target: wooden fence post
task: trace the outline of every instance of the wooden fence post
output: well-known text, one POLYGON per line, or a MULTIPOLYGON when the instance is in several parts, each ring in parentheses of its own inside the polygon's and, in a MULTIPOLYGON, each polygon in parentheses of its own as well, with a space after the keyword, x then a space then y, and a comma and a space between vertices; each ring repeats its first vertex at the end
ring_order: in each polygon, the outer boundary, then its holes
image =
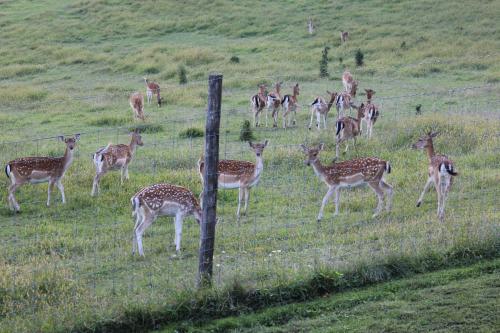
POLYGON ((217 197, 218 177, 217 170, 219 155, 219 135, 221 104, 222 80, 222 75, 217 74, 209 75, 208 102, 205 135, 204 162, 203 207, 203 213, 200 231, 199 268, 198 277, 198 287, 204 287, 211 286, 212 281, 213 263, 213 257, 215 238, 216 212, 217 197))

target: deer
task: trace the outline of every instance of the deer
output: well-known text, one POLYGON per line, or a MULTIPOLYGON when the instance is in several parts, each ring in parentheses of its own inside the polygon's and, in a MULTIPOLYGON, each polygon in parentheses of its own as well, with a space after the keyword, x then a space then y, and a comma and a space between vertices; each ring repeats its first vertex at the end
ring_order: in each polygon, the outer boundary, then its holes
POLYGON ((123 185, 124 179, 129 179, 128 166, 132 159, 138 146, 143 146, 143 141, 138 129, 136 129, 130 133, 131 137, 130 145, 120 144, 112 145, 110 142, 106 147, 102 147, 95 152, 92 156, 96 171, 93 181, 91 196, 96 196, 100 190, 100 180, 107 172, 120 169, 121 173, 121 185, 123 185))
POLYGON ((308 31, 310 35, 311 33, 311 36, 314 32, 315 28, 312 18, 309 18, 308 21, 307 25, 308 27, 308 31))
POLYGON ((337 113, 337 119, 338 119, 345 116, 344 110, 348 108, 351 109, 352 107, 352 98, 350 94, 346 92, 342 92, 337 94, 334 102, 336 107, 337 113))
POLYGON ((454 167, 454 163, 445 155, 436 154, 434 150, 433 139, 439 135, 439 132, 431 132, 426 135, 422 136, 416 143, 412 145, 412 149, 426 149, 429 160, 428 171, 428 178, 423 190, 415 206, 420 207, 424 196, 430 185, 434 183, 437 194, 437 199, 438 203, 437 214, 440 221, 444 221, 445 209, 445 203, 450 189, 453 182, 453 178, 458 175, 454 167))
POLYGON ((130 97, 129 99, 129 103, 133 111, 135 120, 137 118, 143 120, 141 121, 145 121, 144 112, 144 97, 142 93, 138 92, 134 92, 130 97))
MULTIPOLYGON (((281 105, 281 100, 280 89, 283 82, 277 82, 275 85, 275 91, 272 92, 267 95, 267 101, 266 106, 267 104, 268 112, 271 110, 271 112, 273 120, 273 127, 277 127, 277 121, 278 117, 279 109, 281 105)), ((266 128, 267 126, 267 112, 266 114, 266 128)))
POLYGON ((342 162, 334 162, 329 166, 322 165, 319 159, 319 153, 324 150, 324 144, 320 143, 318 147, 308 147, 302 144, 301 146, 302 150, 306 156, 305 165, 312 166, 316 175, 328 186, 328 190, 323 199, 317 219, 319 223, 323 217, 324 208, 332 194, 335 194, 334 202, 335 202, 335 216, 339 215, 339 189, 346 187, 350 188, 366 184, 373 189, 378 199, 377 209, 371 218, 377 217, 381 212, 383 208, 383 201, 386 200, 386 209, 389 213, 392 207, 393 187, 384 180, 384 175, 391 173, 391 167, 389 162, 375 157, 368 157, 355 159, 342 162))
POLYGON ((193 193, 188 189, 184 187, 163 183, 147 186, 131 197, 132 211, 132 215, 135 219, 135 223, 133 235, 133 239, 132 254, 134 255, 137 249, 140 256, 144 256, 142 240, 142 236, 147 228, 160 216, 175 216, 175 245, 176 253, 180 255, 180 249, 183 221, 185 217, 193 216, 199 225, 202 220, 202 212, 199 204, 193 193))
MULTIPOLYGON (((354 107, 357 108, 357 118, 349 117, 343 117, 336 121, 336 158, 340 157, 339 156, 339 148, 340 144, 348 140, 353 139, 354 141, 354 147, 356 143, 356 137, 361 134, 361 125, 360 127, 361 120, 364 116, 364 104, 362 103, 360 107, 354 107)), ((348 141, 344 153, 346 153, 348 149, 348 141)))
POLYGON ((310 123, 308 129, 310 130, 312 126, 313 117, 315 113, 317 118, 316 125, 317 129, 320 130, 321 116, 323 116, 324 128, 325 129, 327 128, 326 121, 327 115, 331 108, 334 103, 338 93, 327 91, 325 92, 330 96, 330 101, 327 103, 320 95, 315 99, 311 105, 311 116, 310 123))
POLYGON ((149 79, 145 78, 144 79, 146 86, 146 92, 148 104, 152 104, 151 103, 153 95, 155 95, 156 93, 158 107, 161 107, 163 99, 160 95, 160 87, 158 83, 154 82, 150 82, 149 79))
POLYGON ((295 125, 296 123, 296 113, 298 106, 298 102, 297 97, 300 93, 299 85, 297 82, 296 84, 293 88, 293 93, 292 95, 288 95, 288 94, 284 96, 281 102, 281 104, 284 110, 283 115, 283 128, 285 128, 286 130, 287 124, 287 118, 289 114, 289 113, 293 112, 293 120, 292 124, 295 125))
POLYGON ((18 213, 20 212, 20 207, 15 197, 15 192, 20 186, 28 183, 35 184, 48 182, 47 207, 50 206, 51 193, 55 184, 60 191, 63 205, 66 203, 64 188, 62 181, 63 177, 73 161, 74 153, 74 149, 81 134, 77 134, 72 137, 57 136, 59 140, 65 143, 66 147, 63 157, 25 157, 16 159, 8 162, 5 168, 5 172, 11 183, 8 189, 8 200, 10 209, 18 213))
MULTIPOLYGON (((259 85, 259 92, 255 95, 251 97, 251 101, 252 111, 254 115, 254 127, 259 127, 260 125, 259 120, 261 112, 263 111, 266 105, 266 87, 264 84, 260 84, 262 85, 259 85)), ((266 128, 267 126, 267 114, 266 112, 266 128)))
MULTIPOLYGON (((250 190, 254 186, 258 184, 264 167, 262 157, 264 149, 265 149, 270 141, 266 140, 262 143, 253 143, 249 140, 249 145, 256 157, 256 162, 254 163, 246 161, 232 160, 219 160, 218 165, 218 187, 226 189, 239 189, 238 204, 236 215, 239 221, 240 216, 240 210, 242 201, 244 201, 244 210, 243 215, 245 216, 247 212, 250 190)), ((204 160, 202 155, 198 162, 198 169, 203 185, 204 181, 204 160)))
POLYGON ((353 80, 353 77, 349 71, 345 71, 342 76, 342 82, 346 92, 348 93, 354 98, 356 97, 356 93, 358 84, 358 81, 353 80))
POLYGON ((341 43, 345 43, 348 39, 349 37, 349 33, 346 31, 341 31, 340 34, 341 43))

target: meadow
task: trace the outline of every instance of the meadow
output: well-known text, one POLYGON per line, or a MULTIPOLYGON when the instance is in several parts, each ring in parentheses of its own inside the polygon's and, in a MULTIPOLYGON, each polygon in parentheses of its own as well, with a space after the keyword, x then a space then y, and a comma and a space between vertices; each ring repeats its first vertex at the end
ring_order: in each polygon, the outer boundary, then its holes
MULTIPOLYGON (((293 286, 326 271, 345 276, 358 271, 358 281, 344 280, 345 286, 359 286, 486 256, 498 256, 500 175, 499 51, 500 43, 494 13, 500 9, 497 1, 470 3, 418 1, 342 1, 261 2, 199 1, 182 4, 171 1, 41 1, 34 3, 25 0, 0 2, 1 49, 0 62, 0 165, 23 155, 62 155, 64 147, 55 136, 81 133, 74 162, 63 180, 68 203, 62 206, 56 189, 52 207, 45 207, 46 185, 24 186, 16 193, 22 213, 12 214, 3 198, 0 214, 0 331, 110 331, 122 329, 152 329, 175 320, 191 319, 197 308, 218 309, 227 314, 301 298, 293 295, 293 286), (144 237, 145 259, 131 256, 132 227, 130 197, 144 186, 162 181, 189 187, 197 196, 202 188, 195 164, 202 152, 203 138, 183 138, 179 134, 189 128, 204 128, 208 73, 217 72, 224 74, 220 146, 221 158, 254 160, 247 143, 238 141, 241 123, 251 119, 249 97, 257 92, 257 84, 283 81, 286 94, 297 81, 301 87, 298 126, 288 129, 255 128, 255 141, 270 140, 264 154, 264 173, 258 186, 252 190, 248 216, 236 221, 237 191, 220 191, 214 269, 214 293, 204 298, 193 291, 196 276, 199 230, 193 218, 185 220, 181 256, 174 255, 172 219, 158 219, 144 237), (306 165, 298 145, 327 144, 320 160, 329 164, 334 156, 333 111, 330 115, 328 131, 307 130, 310 101, 327 90, 341 91, 340 75, 348 67, 362 87, 377 90, 374 101, 382 111, 371 141, 363 137, 342 159, 374 155, 390 161, 394 171, 385 178, 395 189, 393 212, 371 219, 377 198, 368 187, 341 191, 340 216, 333 218, 333 204, 328 204, 322 223, 315 221, 326 188, 306 165), (449 196, 443 224, 436 217, 436 193, 431 189, 419 209, 414 206, 426 180, 427 157, 409 147, 429 129, 440 131, 435 150, 450 155, 460 172, 449 196), (93 170, 90 155, 109 142, 128 142, 128 132, 140 125, 145 146, 139 147, 130 168, 130 180, 120 187, 118 173, 110 173, 102 179, 100 197, 90 197, 93 170), (134 122, 127 98, 132 91, 145 90, 143 76, 159 81, 166 104, 160 108, 146 105, 146 123, 134 122), (264 295, 257 306, 230 304, 227 289, 244 296, 256 291, 264 295), (330 46, 329 78, 318 78, 320 54, 325 46, 330 46), (357 49, 363 50, 365 64, 357 68, 353 57, 357 49), (178 66, 186 67, 188 83, 179 85, 178 66), (313 35, 307 34, 307 18, 312 16, 317 27, 313 35), (348 30, 352 39, 340 45, 339 30, 348 30), (419 103, 423 114, 415 114, 419 103)), ((0 197, 6 198, 8 178, 0 180, 0 197)), ((221 315, 207 310, 201 314, 221 315)), ((361 93, 355 103, 365 100, 361 93)))

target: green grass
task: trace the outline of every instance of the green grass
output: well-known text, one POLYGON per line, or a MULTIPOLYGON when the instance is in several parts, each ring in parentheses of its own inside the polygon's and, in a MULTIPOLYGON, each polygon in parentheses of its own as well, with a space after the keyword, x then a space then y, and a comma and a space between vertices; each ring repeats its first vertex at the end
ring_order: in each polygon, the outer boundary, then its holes
MULTIPOLYGON (((203 147, 203 138, 179 138, 181 132, 190 128, 204 129, 208 73, 224 73, 220 146, 222 158, 253 160, 247 144, 238 141, 242 122, 251 119, 249 100, 261 82, 271 87, 276 80, 284 81, 283 93, 290 93, 292 84, 300 83, 298 126, 287 130, 254 129, 256 140, 271 140, 264 153, 265 170, 259 185, 252 190, 248 216, 236 222, 237 191, 220 191, 219 198, 214 281, 216 293, 231 287, 236 279, 242 291, 272 291, 279 286, 292 286, 310 281, 310 272, 323 268, 344 273, 364 268, 367 281, 374 282, 392 277, 376 266, 393 258, 411 258, 435 253, 443 266, 452 251, 466 254, 471 246, 497 251, 500 212, 498 208, 500 149, 498 106, 500 68, 499 41, 495 15, 500 5, 494 1, 477 3, 417 1, 309 2, 292 3, 285 1, 268 3, 217 1, 189 3, 146 1, 139 3, 119 1, 20 1, 3 1, 0 10, 0 40, 0 165, 20 156, 61 155, 65 147, 54 138, 61 134, 82 133, 74 162, 63 180, 68 203, 63 207, 56 189, 51 207, 45 208, 46 185, 24 186, 16 193, 23 213, 14 216, 4 203, 0 210, 0 331, 61 331, 121 327, 129 324, 148 329, 172 316, 179 318, 196 308, 192 303, 196 272, 199 231, 193 219, 185 220, 181 257, 173 256, 173 225, 168 218, 159 219, 144 236, 145 259, 131 257, 131 196, 146 184, 168 182, 189 187, 197 196, 202 188, 195 166, 203 147), (326 90, 339 91, 345 65, 360 82, 360 87, 377 90, 374 100, 383 114, 375 126, 373 140, 362 139, 343 159, 359 156, 379 156, 390 161, 394 169, 386 180, 395 187, 394 211, 372 220, 375 197, 369 188, 342 190, 340 216, 333 219, 333 204, 328 204, 322 224, 314 221, 326 188, 306 165, 298 144, 325 142, 327 149, 320 158, 327 164, 334 157, 333 116, 329 118, 329 131, 307 131, 309 102, 326 90), (453 158, 460 173, 449 196, 444 224, 436 220, 436 194, 430 190, 419 210, 414 205, 426 179, 426 156, 408 147, 430 128, 442 131, 435 148, 453 158), (90 154, 108 143, 129 142, 128 132, 139 126, 145 146, 139 147, 130 168, 130 180, 120 187, 118 173, 110 173, 102 179, 100 197, 90 198, 93 169, 90 154), (127 98, 132 91, 144 91, 143 76, 160 82, 165 103, 161 108, 146 104, 146 122, 134 122, 127 98), (319 63, 324 46, 330 46, 329 78, 318 79, 319 63), (305 23, 311 15, 317 24, 316 34, 309 36, 305 23), (179 86, 178 66, 185 66, 189 83, 179 86), (364 66, 356 68, 354 55, 358 48, 364 53, 364 66), (339 30, 348 30, 352 39, 340 46, 339 30), (422 104, 422 116, 415 116, 415 105, 422 104), (409 20, 407 12, 420 19, 409 20)), ((7 178, 1 177, 0 197, 6 198, 7 178)))

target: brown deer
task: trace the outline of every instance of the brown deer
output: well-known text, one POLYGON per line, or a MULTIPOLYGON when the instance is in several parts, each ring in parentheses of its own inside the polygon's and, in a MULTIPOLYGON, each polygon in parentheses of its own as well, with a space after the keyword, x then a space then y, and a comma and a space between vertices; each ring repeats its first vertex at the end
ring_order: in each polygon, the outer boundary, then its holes
POLYGON ((131 134, 131 141, 129 145, 123 144, 117 144, 115 145, 109 144, 105 147, 100 148, 92 157, 96 169, 96 173, 93 181, 93 185, 91 195, 93 196, 97 195, 100 190, 100 186, 99 185, 101 177, 110 171, 119 169, 121 172, 121 184, 123 185, 124 178, 128 180, 129 179, 128 166, 134 156, 137 146, 143 146, 142 138, 137 128, 131 134))
MULTIPOLYGON (((364 104, 362 103, 360 107, 357 107, 357 118, 347 117, 343 117, 339 119, 336 123, 336 157, 339 158, 339 148, 340 144, 348 140, 353 139, 354 141, 354 147, 356 143, 356 137, 361 134, 361 125, 360 127, 361 120, 364 116, 364 104)), ((346 153, 348 149, 348 143, 347 141, 345 152, 346 153)))
MULTIPOLYGON (((277 124, 279 109, 281 105, 281 98, 280 89, 283 82, 277 82, 275 85, 275 91, 272 92, 267 95, 267 103, 268 113, 270 109, 273 112, 271 112, 273 120, 273 127, 277 127, 277 124)), ((267 112, 266 114, 266 128, 267 126, 267 112)))
POLYGON ((326 124, 327 115, 331 108, 334 103, 337 96, 337 93, 334 92, 332 93, 328 91, 326 92, 330 97, 330 101, 327 103, 321 96, 317 97, 311 105, 311 117, 309 126, 309 130, 311 129, 314 115, 315 113, 317 118, 316 125, 317 129, 320 130, 321 117, 323 117, 324 129, 328 128, 326 124))
POLYGON ((342 82, 346 92, 349 93, 354 99, 356 96, 358 81, 353 80, 353 77, 349 71, 345 71, 342 76, 342 82))
POLYGON ((430 185, 434 183, 437 194, 438 204, 437 212, 439 220, 443 221, 445 213, 444 210, 447 197, 453 181, 453 177, 458 175, 454 168, 454 164, 447 156, 436 154, 434 150, 433 139, 440 133, 436 132, 429 132, 428 134, 420 138, 412 147, 414 149, 426 149, 429 160, 428 173, 428 178, 423 190, 417 202, 417 207, 420 207, 424 196, 430 185))
MULTIPOLYGON (((263 152, 268 144, 268 140, 265 140, 264 143, 255 143, 249 142, 250 148, 254 151, 256 158, 256 162, 254 163, 246 161, 232 160, 219 160, 218 167, 218 184, 219 188, 230 189, 239 189, 238 206, 236 215, 239 220, 241 203, 244 199, 245 205, 243 215, 246 215, 251 187, 257 185, 260 179, 264 167, 262 157, 263 152)), ((203 184, 204 181, 204 161, 202 156, 198 162, 198 169, 203 184)))
POLYGON ((374 90, 370 89, 365 89, 366 94, 368 103, 372 103, 371 102, 373 96, 376 92, 374 90))
POLYGON ((160 95, 160 87, 158 83, 154 82, 150 82, 149 79, 145 78, 144 79, 146 86, 146 94, 147 96, 148 104, 152 104, 151 103, 153 95, 156 95, 157 99, 157 103, 158 107, 161 107, 163 99, 160 95))
POLYGON ((182 226, 184 218, 192 215, 200 225, 202 218, 202 212, 197 200, 191 191, 183 187, 169 184, 162 183, 149 186, 136 193, 131 199, 133 213, 132 214, 135 219, 132 253, 135 254, 137 249, 140 256, 144 256, 142 241, 142 236, 146 229, 160 216, 175 216, 175 244, 176 252, 180 255, 180 247, 182 232, 182 226))
POLYGON ((288 116, 292 111, 293 113, 293 119, 292 124, 295 125, 296 123, 296 113, 298 106, 299 108, 297 97, 300 93, 299 84, 297 83, 293 88, 293 93, 292 95, 288 95, 288 94, 284 96, 281 102, 281 104, 284 110, 283 115, 283 128, 290 126, 289 121, 287 125, 287 120, 288 116))
POLYGON ((390 212, 392 204, 393 187, 385 182, 384 178, 384 174, 392 172, 389 162, 373 157, 355 159, 337 163, 327 166, 323 166, 319 160, 319 153, 325 148, 322 142, 317 148, 309 148, 304 145, 301 145, 302 150, 307 156, 305 163, 312 166, 316 175, 328 186, 328 190, 323 199, 317 219, 318 223, 322 218, 324 208, 332 194, 335 194, 335 215, 339 214, 339 190, 344 187, 354 187, 366 184, 372 188, 378 197, 378 205, 373 217, 378 216, 382 210, 384 197, 387 197, 386 204, 386 210, 390 212))
MULTIPOLYGON (((260 85, 259 86, 259 92, 255 95, 251 97, 251 101, 252 111, 254 115, 254 126, 256 127, 260 126, 259 120, 261 112, 263 111, 266 105, 266 87, 264 84, 260 85)), ((267 113, 266 115, 266 127, 267 125, 267 113)))
POLYGON ((55 184, 61 193, 63 205, 66 201, 65 198, 64 187, 62 183, 62 179, 73 161, 74 149, 81 134, 77 134, 73 137, 67 138, 59 135, 58 139, 66 143, 66 149, 63 157, 29 157, 19 158, 11 161, 6 165, 5 170, 7 176, 10 180, 11 184, 8 189, 8 197, 9 207, 16 212, 20 212, 20 207, 15 198, 15 191, 22 185, 27 183, 34 184, 48 182, 48 187, 47 206, 50 206, 50 196, 55 184))
POLYGON ((346 31, 341 31, 340 34, 341 43, 345 43, 348 39, 349 37, 349 33, 346 31))
POLYGON ((336 106, 337 114, 337 119, 344 117, 345 113, 344 110, 348 109, 347 108, 351 109, 352 107, 352 98, 350 94, 346 92, 342 92, 337 94, 334 102, 336 106))
POLYGON ((144 98, 143 94, 139 92, 136 92, 131 95, 129 99, 129 103, 134 113, 134 119, 138 118, 142 120, 143 121, 145 120, 144 113, 144 98))

